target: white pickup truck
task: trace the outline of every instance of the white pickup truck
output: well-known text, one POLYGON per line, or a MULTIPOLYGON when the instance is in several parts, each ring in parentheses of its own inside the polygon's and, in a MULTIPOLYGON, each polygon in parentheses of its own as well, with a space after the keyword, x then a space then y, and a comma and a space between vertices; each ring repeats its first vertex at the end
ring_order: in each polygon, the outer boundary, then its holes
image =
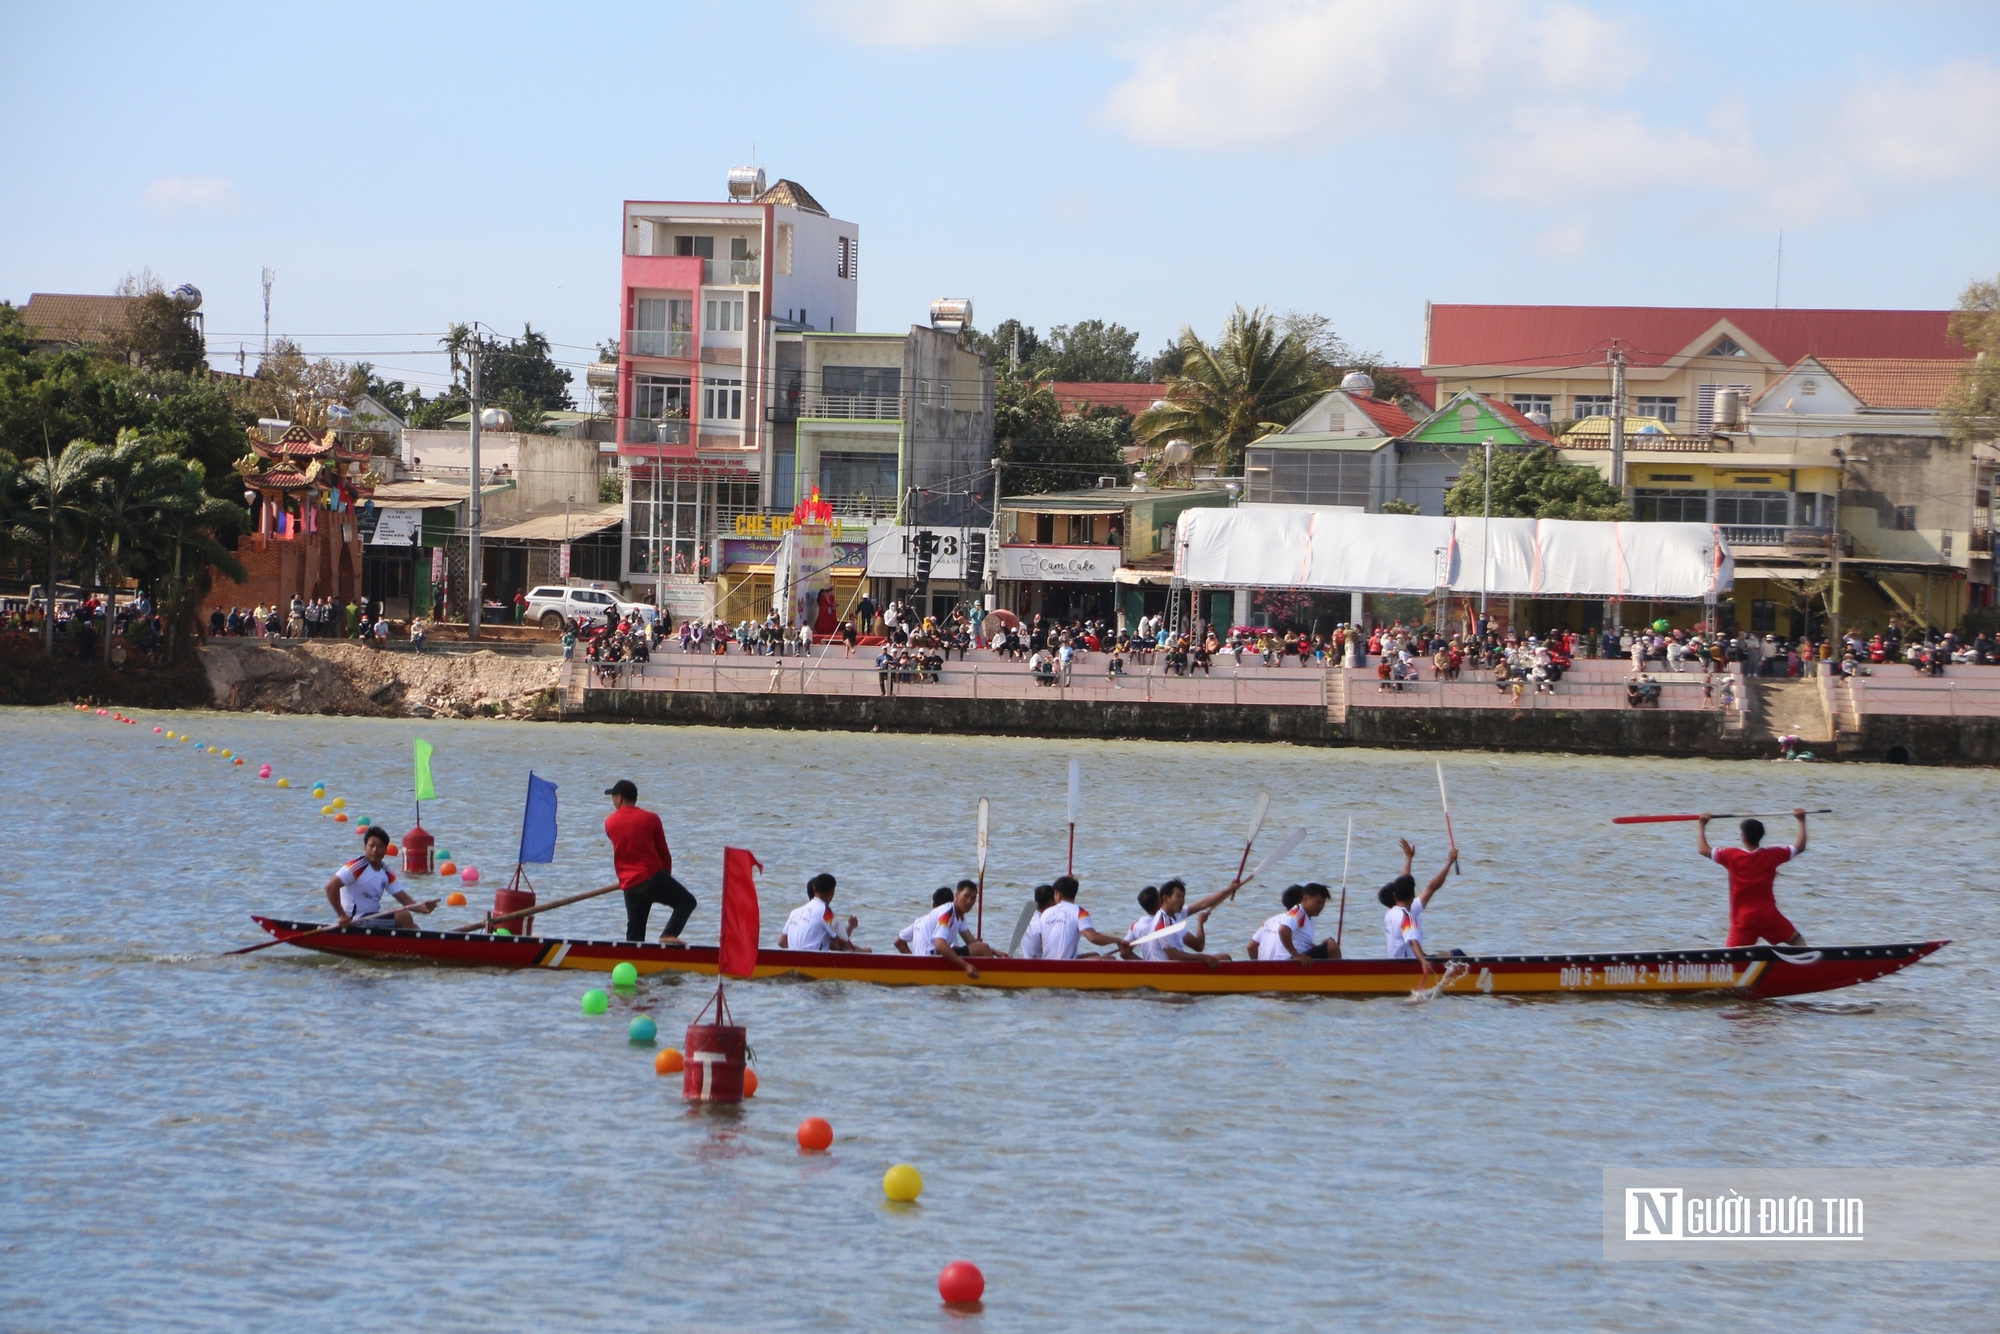
POLYGON ((601 622, 607 609, 614 609, 618 616, 632 615, 645 616, 650 610, 648 604, 623 600, 601 587, 571 587, 548 585, 532 589, 528 594, 525 612, 526 621, 559 630, 566 620, 581 616, 601 622))

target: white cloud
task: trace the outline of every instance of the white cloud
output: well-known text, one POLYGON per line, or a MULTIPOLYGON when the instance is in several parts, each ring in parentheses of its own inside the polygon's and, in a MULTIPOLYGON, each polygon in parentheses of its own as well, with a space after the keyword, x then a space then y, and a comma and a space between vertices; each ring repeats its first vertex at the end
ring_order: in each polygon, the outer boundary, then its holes
MULTIPOLYGON (((1028 43, 1065 39, 1142 12, 1138 0, 815 0, 811 7, 821 25, 856 44, 908 48, 933 48, 993 42, 1028 43)), ((1144 11, 1157 16, 1161 7, 1155 4, 1144 11)))
POLYGON ((219 176, 170 176, 154 181, 141 193, 140 202, 147 210, 166 220, 175 220, 190 212, 225 214, 240 212, 243 206, 233 181, 219 176))
POLYGON ((1509 0, 1294 0, 1279 4, 1237 3, 1194 30, 1148 40, 1135 51, 1136 71, 1106 100, 1106 120, 1142 143, 1216 151, 1292 147, 1322 148, 1386 133, 1439 128, 1528 100, 1562 96, 1575 81, 1612 92, 1644 68, 1645 54, 1624 27, 1572 4, 1509 0))

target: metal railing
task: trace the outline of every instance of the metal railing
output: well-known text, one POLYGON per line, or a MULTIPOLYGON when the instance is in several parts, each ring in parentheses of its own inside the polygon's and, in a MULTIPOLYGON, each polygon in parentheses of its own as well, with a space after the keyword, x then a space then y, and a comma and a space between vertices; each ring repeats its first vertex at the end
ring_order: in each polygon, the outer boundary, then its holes
POLYGON ((632 356, 687 358, 692 355, 693 339, 691 330, 628 330, 626 352, 632 356))
MULTIPOLYGON (((1628 452, 1722 452, 1708 433, 1671 434, 1639 433, 1627 431, 1623 445, 1628 452)), ((1590 450, 1610 450, 1609 434, 1579 434, 1572 432, 1557 438, 1557 449, 1590 450)))
POLYGON ((1569 678, 1554 682, 1512 681, 1502 684, 1475 676, 1463 676, 1458 680, 1421 679, 1401 682, 1380 680, 1371 669, 1347 669, 1346 698, 1348 710, 1375 707, 1475 709, 1541 709, 1596 711, 1656 708, 1667 711, 1714 710, 1741 703, 1740 683, 1725 688, 1721 673, 1712 682, 1687 673, 1649 674, 1659 694, 1642 693, 1643 702, 1636 705, 1625 681, 1569 678))
POLYGON ((689 437, 689 422, 683 418, 654 419, 646 418, 626 418, 623 423, 622 437, 626 443, 686 445, 689 437))
POLYGON ((830 394, 810 391, 801 394, 798 412, 803 418, 817 418, 877 420, 898 421, 901 415, 901 400, 899 395, 830 394))

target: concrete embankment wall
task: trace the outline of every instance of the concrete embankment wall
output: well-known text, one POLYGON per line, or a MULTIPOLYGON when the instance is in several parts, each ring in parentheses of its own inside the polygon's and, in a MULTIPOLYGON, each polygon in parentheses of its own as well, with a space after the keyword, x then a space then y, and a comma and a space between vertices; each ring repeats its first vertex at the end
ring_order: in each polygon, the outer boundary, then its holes
POLYGON ((2000 766, 2000 718, 1945 717, 1885 714, 1865 714, 1858 732, 1842 732, 1832 750, 1839 759, 1950 766, 2000 766))
POLYGON ((1319 707, 1234 705, 1128 704, 1054 700, 981 700, 916 696, 826 696, 586 689, 582 714, 594 720, 803 729, 1219 741, 1281 741, 1295 744, 1674 755, 1755 758, 1761 753, 1757 741, 1724 730, 1720 714, 1684 711, 1432 710, 1352 707, 1343 721, 1319 707))

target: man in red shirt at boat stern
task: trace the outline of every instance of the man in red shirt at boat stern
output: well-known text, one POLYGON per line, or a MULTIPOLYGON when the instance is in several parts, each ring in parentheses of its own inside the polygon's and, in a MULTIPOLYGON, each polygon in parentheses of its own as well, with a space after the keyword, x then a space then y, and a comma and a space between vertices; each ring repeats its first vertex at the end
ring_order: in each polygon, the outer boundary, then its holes
POLYGON ((1710 815, 1701 815, 1697 825, 1697 845, 1699 854, 1723 866, 1729 874, 1730 926, 1727 947, 1754 945, 1760 938, 1769 943, 1804 947, 1806 939, 1776 907, 1773 884, 1779 867, 1805 851, 1807 844, 1806 811, 1797 808, 1793 813, 1799 825, 1794 845, 1760 846, 1766 829, 1758 819, 1745 819, 1741 825, 1743 847, 1712 849, 1705 836, 1710 815))
POLYGON ((698 904, 694 896, 671 875, 671 855, 659 816, 637 806, 638 789, 630 780, 619 780, 604 792, 613 799, 614 810, 605 822, 605 830, 613 845, 614 865, 627 907, 627 942, 644 941, 651 905, 658 903, 668 906, 672 913, 660 939, 663 944, 680 945, 679 933, 698 904))

